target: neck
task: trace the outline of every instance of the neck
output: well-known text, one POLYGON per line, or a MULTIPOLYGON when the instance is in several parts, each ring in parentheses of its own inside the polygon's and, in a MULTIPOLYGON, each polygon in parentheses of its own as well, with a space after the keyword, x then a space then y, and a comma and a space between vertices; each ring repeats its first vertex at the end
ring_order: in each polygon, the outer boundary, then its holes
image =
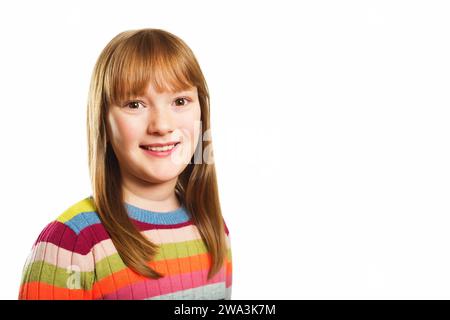
POLYGON ((177 210, 181 205, 175 193, 175 188, 178 177, 174 178, 174 179, 159 183, 152 183, 134 178, 134 179, 128 176, 123 176, 122 182, 123 198, 125 202, 147 210, 160 212, 177 210))

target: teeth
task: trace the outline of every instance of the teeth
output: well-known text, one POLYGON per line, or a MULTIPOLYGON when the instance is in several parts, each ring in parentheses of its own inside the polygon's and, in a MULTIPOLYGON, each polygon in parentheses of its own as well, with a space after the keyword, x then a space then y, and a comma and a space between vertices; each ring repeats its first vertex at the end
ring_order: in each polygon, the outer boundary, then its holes
POLYGON ((162 151, 166 151, 170 150, 174 148, 175 144, 171 145, 170 145, 162 147, 143 147, 148 150, 160 152, 162 151))

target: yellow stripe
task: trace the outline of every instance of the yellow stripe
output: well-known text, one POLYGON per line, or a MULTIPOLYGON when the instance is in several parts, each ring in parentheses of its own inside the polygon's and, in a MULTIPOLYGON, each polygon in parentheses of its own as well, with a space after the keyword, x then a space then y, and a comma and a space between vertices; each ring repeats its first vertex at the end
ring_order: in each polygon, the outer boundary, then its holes
POLYGON ((64 223, 68 221, 80 213, 85 212, 91 212, 96 210, 93 202, 89 197, 86 198, 73 205, 61 214, 56 220, 62 223, 64 223))

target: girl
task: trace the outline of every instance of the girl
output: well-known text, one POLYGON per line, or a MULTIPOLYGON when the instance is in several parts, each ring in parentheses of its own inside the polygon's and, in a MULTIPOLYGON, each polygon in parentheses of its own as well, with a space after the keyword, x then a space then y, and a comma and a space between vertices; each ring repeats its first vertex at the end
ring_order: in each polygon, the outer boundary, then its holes
POLYGON ((111 40, 100 54, 93 71, 87 105, 88 157, 93 191, 92 195, 74 204, 45 227, 35 242, 23 270, 19 299, 231 299, 232 267, 231 250, 227 227, 221 213, 215 169, 212 159, 212 141, 206 135, 210 127, 208 88, 199 65, 191 49, 179 37, 160 29, 141 29, 121 32, 111 40))

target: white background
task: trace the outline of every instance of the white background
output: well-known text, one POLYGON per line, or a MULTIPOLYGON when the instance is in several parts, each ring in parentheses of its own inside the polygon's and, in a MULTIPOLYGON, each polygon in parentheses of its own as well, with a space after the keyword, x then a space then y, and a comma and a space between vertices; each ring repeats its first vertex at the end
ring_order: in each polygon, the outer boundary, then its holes
POLYGON ((23 265, 34 241, 44 226, 73 204, 91 194, 87 163, 86 128, 86 101, 92 68, 103 47, 118 33, 125 30, 150 27, 164 29, 181 37, 194 51, 206 77, 211 92, 212 132, 222 207, 230 232, 233 254, 233 299, 450 299, 450 125, 450 18, 450 4, 444 1, 125 1, 41 1, 1 1, 0 8, 0 102, 1 188, 2 220, 0 236, 1 264, 0 299, 16 299, 23 265))

